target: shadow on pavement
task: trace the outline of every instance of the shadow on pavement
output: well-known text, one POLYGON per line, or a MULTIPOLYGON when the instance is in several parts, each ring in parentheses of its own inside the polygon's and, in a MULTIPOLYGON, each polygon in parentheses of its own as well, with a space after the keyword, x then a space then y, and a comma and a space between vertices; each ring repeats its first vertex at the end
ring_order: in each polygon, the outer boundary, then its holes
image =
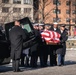
MULTIPOLYGON (((13 71, 12 68, 12 66, 5 65, 1 65, 0 68, 0 73, 3 73, 13 71)), ((42 68, 39 66, 35 68, 29 67, 23 66, 25 67, 18 67, 23 71, 25 71, 36 70, 44 68, 45 68, 47 67, 42 67, 42 68)))
MULTIPOLYGON (((12 66, 5 65, 1 65, 0 68, 0 73, 2 73, 12 71, 12 66)), ((38 67, 36 68, 27 67, 23 66, 25 67, 21 67, 19 68, 23 71, 36 70, 44 68, 47 68, 45 67, 40 67, 38 63, 38 67)), ((72 65, 76 64, 76 61, 67 60, 69 61, 65 61, 65 66, 72 65)), ((48 62, 48 66, 46 67, 49 67, 49 60, 48 62)))
POLYGON ((65 61, 65 65, 67 66, 68 65, 72 65, 76 64, 76 61, 74 61, 68 60, 70 61, 65 61))
POLYGON ((1 66, 0 64, 0 73, 12 71, 12 67, 10 67, 3 65, 1 66))

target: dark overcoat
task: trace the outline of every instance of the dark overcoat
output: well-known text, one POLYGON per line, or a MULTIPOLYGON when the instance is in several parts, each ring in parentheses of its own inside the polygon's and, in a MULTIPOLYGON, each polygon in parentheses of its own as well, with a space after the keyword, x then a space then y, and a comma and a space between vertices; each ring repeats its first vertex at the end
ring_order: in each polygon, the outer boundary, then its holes
POLYGON ((59 54, 65 55, 66 53, 66 42, 68 38, 68 34, 66 30, 64 30, 62 34, 61 32, 61 39, 60 37, 61 42, 60 46, 57 50, 56 53, 59 54))
POLYGON ((9 37, 11 45, 11 58, 14 59, 20 59, 21 55, 22 48, 23 40, 26 39, 26 36, 24 31, 21 27, 17 26, 16 26, 12 27, 12 28, 9 32, 9 37))
POLYGON ((57 27, 55 31, 53 26, 52 28, 51 26, 50 30, 53 31, 57 32, 57 33, 61 34, 61 32, 59 28, 57 27))
POLYGON ((39 53, 38 49, 39 51, 39 45, 40 45, 42 41, 41 36, 39 30, 35 29, 34 28, 35 38, 36 44, 34 44, 34 45, 30 47, 30 53, 32 56, 33 52, 36 52, 36 55, 40 54, 39 53))

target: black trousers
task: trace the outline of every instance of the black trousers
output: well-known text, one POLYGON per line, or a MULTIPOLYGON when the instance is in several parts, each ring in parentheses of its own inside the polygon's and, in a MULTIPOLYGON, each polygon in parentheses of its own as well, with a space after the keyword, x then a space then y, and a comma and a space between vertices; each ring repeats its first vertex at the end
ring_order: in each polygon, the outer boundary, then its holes
POLYGON ((38 58, 37 51, 33 51, 35 52, 32 52, 31 56, 31 60, 30 63, 31 67, 37 67, 37 62, 38 58))
POLYGON ((49 51, 50 55, 50 66, 58 65, 57 64, 57 57, 56 50, 52 48, 55 46, 51 46, 49 51))
POLYGON ((57 61, 56 58, 57 60, 57 55, 55 54, 52 53, 54 52, 50 53, 50 66, 57 65, 57 61))
POLYGON ((41 67, 46 67, 47 65, 47 63, 48 55, 44 54, 42 55, 40 55, 40 63, 41 67))
POLYGON ((24 62, 25 56, 22 52, 21 59, 21 66, 24 66, 24 62))
POLYGON ((48 54, 48 46, 47 45, 43 45, 40 50, 40 63, 41 67, 46 67, 47 66, 48 54))
POLYGON ((12 63, 13 71, 18 71, 19 69, 19 63, 20 59, 15 60, 17 59, 13 59, 12 63))

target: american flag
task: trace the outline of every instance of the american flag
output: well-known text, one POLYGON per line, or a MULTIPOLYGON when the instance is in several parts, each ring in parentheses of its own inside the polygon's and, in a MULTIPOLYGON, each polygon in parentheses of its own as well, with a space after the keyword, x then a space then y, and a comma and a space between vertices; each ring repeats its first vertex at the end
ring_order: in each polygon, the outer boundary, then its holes
POLYGON ((60 41, 60 36, 62 36, 58 33, 54 31, 46 30, 47 31, 43 31, 41 34, 42 39, 43 39, 47 42, 59 43, 60 41))

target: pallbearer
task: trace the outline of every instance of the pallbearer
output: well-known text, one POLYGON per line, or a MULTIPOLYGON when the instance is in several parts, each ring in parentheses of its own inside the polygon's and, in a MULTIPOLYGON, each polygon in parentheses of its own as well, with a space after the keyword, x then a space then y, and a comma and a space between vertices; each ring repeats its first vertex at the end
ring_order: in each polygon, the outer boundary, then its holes
MULTIPOLYGON (((57 65, 57 61, 56 56, 57 58, 56 51, 58 46, 56 45, 50 45, 50 52, 49 50, 50 56, 50 66, 52 66, 57 65)), ((56 21, 50 29, 52 31, 54 31, 60 34, 61 34, 60 29, 58 27, 58 23, 56 21)))
POLYGON ((64 61, 66 52, 66 42, 68 38, 68 33, 66 27, 65 29, 65 25, 61 25, 60 29, 61 31, 60 46, 59 48, 56 52, 58 57, 58 66, 64 65, 64 61))

